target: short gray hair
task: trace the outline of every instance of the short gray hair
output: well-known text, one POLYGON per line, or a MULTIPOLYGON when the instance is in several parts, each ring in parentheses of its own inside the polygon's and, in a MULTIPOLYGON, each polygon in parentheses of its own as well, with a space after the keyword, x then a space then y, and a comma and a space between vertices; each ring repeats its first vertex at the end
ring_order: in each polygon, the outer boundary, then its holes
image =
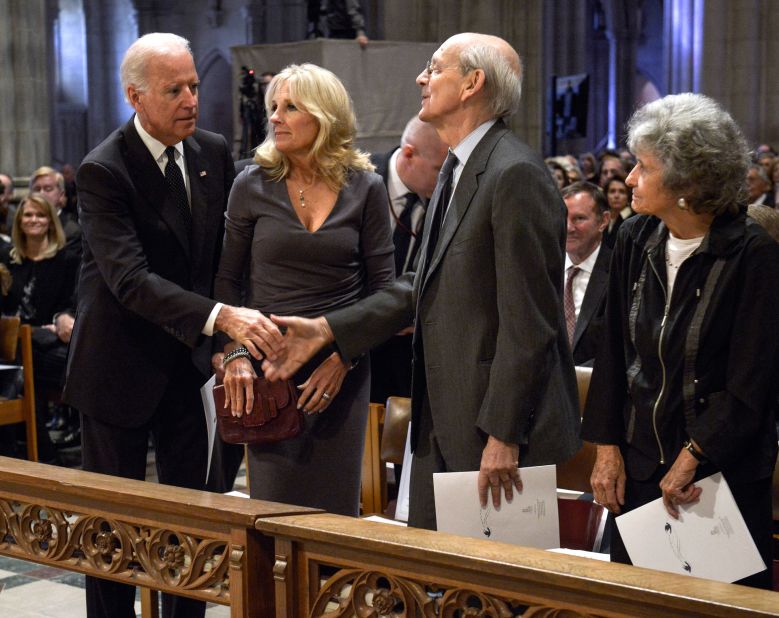
POLYGON ((773 184, 765 169, 763 166, 757 163, 753 163, 749 165, 748 170, 754 170, 758 175, 763 182, 769 185, 773 184))
POLYGON ((122 90, 126 97, 127 88, 131 85, 142 92, 148 90, 147 73, 147 64, 152 58, 168 54, 185 52, 192 55, 191 47, 187 39, 172 33, 150 33, 139 38, 128 48, 121 64, 120 71, 122 90))
POLYGON ((663 163, 663 184, 670 191, 688 201, 694 212, 718 215, 728 212, 736 213, 747 205, 747 197, 744 179, 750 162, 748 144, 740 129, 728 112, 712 99, 702 94, 683 93, 664 97, 648 104, 636 111, 628 123, 628 146, 632 152, 647 151, 663 163))
POLYGON ((484 92, 493 118, 501 118, 510 116, 518 111, 521 99, 522 81, 522 75, 521 58, 518 72, 514 69, 509 62, 495 47, 484 44, 464 45, 459 54, 459 64, 463 75, 474 69, 484 70, 485 78, 484 92))

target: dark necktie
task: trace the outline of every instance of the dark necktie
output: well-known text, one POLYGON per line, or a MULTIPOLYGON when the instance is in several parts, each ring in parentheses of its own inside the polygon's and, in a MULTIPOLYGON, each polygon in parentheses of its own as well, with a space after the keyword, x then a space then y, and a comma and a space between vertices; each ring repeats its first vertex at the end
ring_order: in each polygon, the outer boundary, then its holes
POLYGON ((569 342, 572 346, 576 322, 575 303, 574 303, 572 286, 573 280, 580 269, 576 266, 571 266, 568 270, 564 293, 564 310, 569 342))
POLYGON ((451 195, 451 191, 453 179, 453 171, 458 161, 454 153, 450 150, 439 174, 438 183, 441 189, 438 194, 435 203, 431 205, 433 209, 433 218, 431 222, 430 236, 428 241, 427 256, 428 261, 432 257, 438 238, 451 195))
POLYGON ((165 169, 165 176, 169 191, 177 207, 188 232, 191 230, 192 220, 188 198, 181 170, 175 161, 175 147, 169 146, 164 150, 167 157, 167 163, 165 169))
POLYGON ((393 236, 393 241, 395 248, 395 256, 396 276, 401 275, 408 256, 410 244, 412 239, 412 214, 415 206, 418 200, 418 196, 414 192, 410 192, 405 195, 406 200, 402 210, 397 220, 393 236))

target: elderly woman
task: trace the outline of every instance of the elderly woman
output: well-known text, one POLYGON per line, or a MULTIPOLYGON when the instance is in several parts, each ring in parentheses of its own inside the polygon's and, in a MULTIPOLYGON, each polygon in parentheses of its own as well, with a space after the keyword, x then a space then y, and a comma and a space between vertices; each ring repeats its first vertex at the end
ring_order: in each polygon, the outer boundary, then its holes
MULTIPOLYGON (((266 314, 314 316, 350 304, 392 282, 394 265, 387 192, 366 155, 354 148, 355 120, 349 95, 333 73, 312 64, 288 66, 271 81, 264 96, 271 129, 254 156, 255 164, 245 169, 235 180, 228 203, 224 253, 216 280, 217 299, 240 305, 244 283, 244 267, 248 265, 248 285, 244 302, 266 314)), ((363 360, 350 368, 332 351, 294 376, 300 392, 299 404, 306 413, 304 431, 294 439, 248 449, 251 497, 320 508, 347 515, 358 514, 361 463, 368 407, 370 379, 369 363, 363 360)), ((225 395, 235 416, 249 409, 246 398, 255 369, 246 357, 239 357, 225 365, 225 395)), ((232 351, 236 344, 227 344, 225 352, 232 351)))
POLYGON ((18 315, 22 322, 33 326, 33 347, 36 394, 36 421, 38 438, 39 460, 53 463, 57 458, 46 427, 46 390, 62 388, 69 331, 65 333, 58 328, 58 317, 72 306, 79 260, 74 254, 63 250, 66 244, 65 236, 54 206, 41 194, 33 193, 23 200, 16 212, 12 228, 12 249, 2 260, 7 267, 11 277, 10 287, 2 300, 3 315, 18 315))
MULTIPOLYGON (((779 302, 779 246, 757 225, 747 219, 744 180, 749 159, 746 141, 730 116, 714 101, 702 95, 683 94, 664 97, 637 111, 629 123, 629 146, 638 159, 626 182, 633 190, 632 205, 639 215, 624 222, 614 249, 608 295, 605 339, 596 358, 582 429, 583 438, 597 444, 597 456, 591 479, 595 499, 615 514, 629 511, 660 497, 671 517, 678 517, 680 507, 697 502, 701 491, 695 481, 719 471, 723 473, 768 569, 738 583, 764 587, 771 586, 771 477, 778 449, 774 414, 779 376, 779 325, 774 314, 779 302)), ((612 517, 612 560, 630 563, 612 517)))

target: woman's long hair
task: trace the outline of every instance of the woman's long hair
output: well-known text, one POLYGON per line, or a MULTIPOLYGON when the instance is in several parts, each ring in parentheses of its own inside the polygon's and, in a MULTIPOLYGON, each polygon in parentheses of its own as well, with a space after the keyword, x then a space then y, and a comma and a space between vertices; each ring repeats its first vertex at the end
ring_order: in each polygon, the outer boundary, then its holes
MULTIPOLYGON (((349 168, 373 171, 373 167, 367 154, 354 148, 356 121, 351 100, 341 81, 330 71, 313 64, 289 65, 272 79, 264 96, 268 119, 273 115, 272 99, 283 84, 287 84, 290 98, 299 109, 312 115, 318 123, 318 132, 310 151, 310 163, 315 172, 322 177, 330 189, 337 192, 345 185, 349 168)), ((288 158, 276 148, 274 129, 270 120, 266 138, 256 151, 254 161, 266 170, 273 180, 279 181, 287 177, 291 166, 288 158)))
POLYGON ((26 235, 20 227, 25 206, 29 205, 45 213, 49 219, 49 225, 47 234, 48 246, 40 257, 44 259, 51 258, 65 246, 65 235, 56 210, 42 194, 32 193, 25 198, 18 207, 14 218, 12 230, 12 238, 13 246, 10 252, 11 262, 21 264, 23 260, 29 258, 26 235))

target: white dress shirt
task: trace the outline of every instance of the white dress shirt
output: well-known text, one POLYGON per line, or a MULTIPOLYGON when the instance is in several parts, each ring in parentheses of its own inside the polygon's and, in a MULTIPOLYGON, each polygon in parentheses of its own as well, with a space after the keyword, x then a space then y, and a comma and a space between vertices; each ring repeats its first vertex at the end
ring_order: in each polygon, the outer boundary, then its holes
POLYGON ((572 282, 572 293, 574 302, 576 318, 578 318, 583 301, 590 278, 601 247, 600 242, 595 250, 583 261, 578 264, 574 264, 566 253, 563 286, 570 268, 574 266, 578 267, 579 269, 572 282))

